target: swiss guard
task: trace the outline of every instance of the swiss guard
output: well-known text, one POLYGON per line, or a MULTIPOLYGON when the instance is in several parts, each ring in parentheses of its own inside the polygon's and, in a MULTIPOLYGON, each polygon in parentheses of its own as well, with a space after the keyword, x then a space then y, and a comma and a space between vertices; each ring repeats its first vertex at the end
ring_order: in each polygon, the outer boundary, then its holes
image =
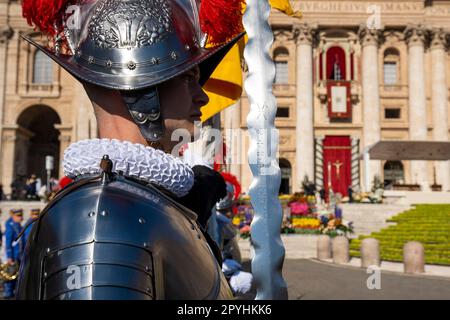
POLYGON ((23 239, 24 243, 26 243, 30 232, 32 228, 32 223, 38 219, 40 214, 40 212, 41 210, 37 208, 34 208, 30 210, 30 217, 25 224, 24 229, 25 229, 23 233, 23 239))
POLYGON ((226 195, 226 185, 221 175, 208 167, 183 162, 178 156, 177 146, 192 141, 201 115, 200 108, 209 101, 202 87, 228 51, 242 36, 242 2, 234 0, 165 0, 59 0, 23 0, 23 16, 50 39, 48 46, 41 46, 25 34, 23 38, 47 55, 82 83, 92 103, 97 120, 100 139, 86 140, 74 143, 64 153, 63 164, 65 175, 74 180, 54 197, 32 225, 20 268, 18 299, 231 299, 232 292, 221 270, 221 253, 204 230, 214 204, 226 195))
MULTIPOLYGON (((5 228, 5 250, 8 268, 8 273, 12 275, 16 274, 16 270, 18 269, 24 249, 24 244, 23 239, 18 238, 22 231, 23 209, 13 209, 9 212, 11 217, 7 220, 5 228)), ((4 299, 12 299, 15 295, 16 282, 15 277, 4 282, 4 299)))

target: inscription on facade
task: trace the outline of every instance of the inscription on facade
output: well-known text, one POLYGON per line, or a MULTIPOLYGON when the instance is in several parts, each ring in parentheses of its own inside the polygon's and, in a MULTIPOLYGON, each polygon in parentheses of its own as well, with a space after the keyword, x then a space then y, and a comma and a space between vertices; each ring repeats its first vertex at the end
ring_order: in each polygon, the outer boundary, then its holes
POLYGON ((407 13, 420 13, 424 11, 424 1, 418 2, 419 1, 411 2, 396 2, 398 1, 382 2, 374 1, 373 3, 367 2, 338 1, 333 2, 323 1, 301 1, 297 3, 297 7, 304 12, 327 12, 331 13, 340 12, 347 12, 366 13, 368 6, 373 5, 379 6, 382 12, 387 12, 396 13, 400 12, 407 13))

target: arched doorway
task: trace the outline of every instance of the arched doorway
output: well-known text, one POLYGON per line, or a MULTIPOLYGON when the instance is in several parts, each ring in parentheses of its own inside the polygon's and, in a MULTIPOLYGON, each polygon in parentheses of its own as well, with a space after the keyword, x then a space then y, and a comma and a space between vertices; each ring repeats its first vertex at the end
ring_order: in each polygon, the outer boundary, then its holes
POLYGON ((47 174, 45 166, 45 160, 46 156, 53 156, 54 160, 54 168, 51 173, 52 177, 58 178, 59 173, 60 149, 59 132, 55 127, 56 124, 60 124, 61 120, 58 114, 51 107, 43 105, 37 105, 28 108, 19 115, 17 122, 18 127, 16 137, 14 170, 16 175, 23 178, 28 177, 34 174, 41 179, 44 185, 47 181, 47 174))
POLYGON ((291 185, 292 169, 291 164, 287 159, 281 158, 279 160, 279 164, 281 171, 281 181, 279 193, 282 194, 290 194, 291 192, 291 185))
POLYGON ((385 186, 389 186, 394 184, 403 183, 404 183, 404 167, 401 161, 387 161, 384 166, 384 182, 385 186))

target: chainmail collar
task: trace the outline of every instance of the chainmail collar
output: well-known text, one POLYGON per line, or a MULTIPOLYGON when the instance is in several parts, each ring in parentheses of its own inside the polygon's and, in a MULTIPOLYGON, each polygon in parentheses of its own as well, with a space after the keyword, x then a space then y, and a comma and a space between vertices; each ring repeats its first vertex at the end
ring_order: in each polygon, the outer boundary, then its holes
POLYGON ((113 139, 90 139, 76 142, 70 145, 64 152, 63 164, 64 174, 70 178, 74 179, 83 175, 101 174, 100 161, 104 155, 108 155, 113 163, 113 172, 117 172, 122 171, 124 175, 142 180, 162 187, 180 197, 185 196, 193 186, 194 180, 194 173, 190 166, 182 161, 182 160, 164 152, 141 144, 134 144, 130 142, 113 139))

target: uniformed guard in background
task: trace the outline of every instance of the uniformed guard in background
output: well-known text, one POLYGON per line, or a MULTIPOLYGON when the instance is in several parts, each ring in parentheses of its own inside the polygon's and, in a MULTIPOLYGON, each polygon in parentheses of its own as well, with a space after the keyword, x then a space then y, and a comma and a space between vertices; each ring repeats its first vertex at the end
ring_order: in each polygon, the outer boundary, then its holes
POLYGON ((41 210, 37 208, 33 208, 35 209, 31 209, 30 213, 30 217, 27 221, 24 228, 25 228, 25 230, 23 234, 23 240, 26 245, 26 243, 32 226, 31 225, 37 218, 38 220, 41 210))
MULTIPOLYGON (((17 269, 20 263, 24 248, 24 244, 23 239, 17 239, 22 231, 23 211, 22 209, 12 209, 11 212, 11 218, 7 220, 6 224, 5 233, 5 247, 7 263, 10 269, 17 269)), ((10 299, 15 296, 15 292, 16 280, 4 281, 4 299, 10 299)), ((16 273, 13 271, 9 270, 10 275, 16 273)))

